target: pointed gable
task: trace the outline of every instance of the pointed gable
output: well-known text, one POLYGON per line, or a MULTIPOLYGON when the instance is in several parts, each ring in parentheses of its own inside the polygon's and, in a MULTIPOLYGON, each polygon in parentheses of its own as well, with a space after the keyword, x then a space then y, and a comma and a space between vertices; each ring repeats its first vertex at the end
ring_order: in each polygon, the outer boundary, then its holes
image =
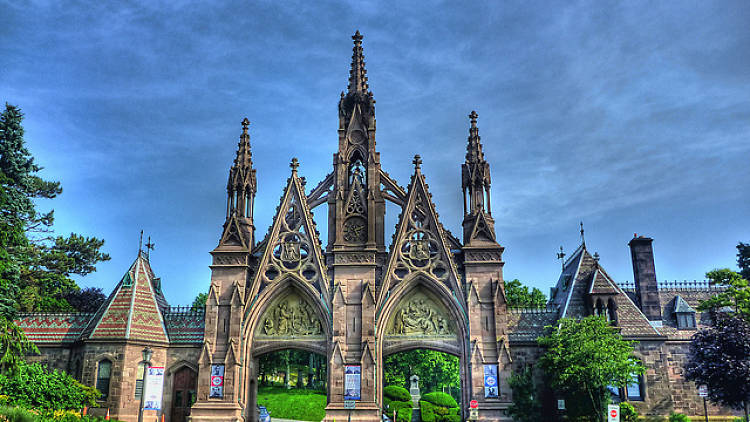
POLYGON ((382 304, 390 291, 411 273, 422 273, 445 284, 448 289, 454 293, 457 298, 465 299, 451 251, 443 228, 439 221, 424 178, 420 170, 421 159, 415 155, 415 170, 408 189, 407 200, 400 217, 390 250, 379 300, 382 304))
POLYGON ((599 295, 612 295, 620 293, 615 284, 610 278, 602 269, 597 266, 589 286, 588 294, 599 295))
POLYGON ((287 275, 292 275, 299 280, 309 283, 320 295, 328 306, 328 289, 327 272, 324 262, 316 227, 306 200, 302 183, 296 172, 297 162, 295 158, 292 163, 293 170, 282 197, 271 227, 253 279, 251 297, 254 297, 268 285, 282 279, 287 275))
POLYGON ((154 286, 153 272, 147 258, 140 252, 135 261, 94 317, 82 335, 83 339, 123 339, 168 342, 168 338, 161 310, 159 306, 160 298, 154 286))

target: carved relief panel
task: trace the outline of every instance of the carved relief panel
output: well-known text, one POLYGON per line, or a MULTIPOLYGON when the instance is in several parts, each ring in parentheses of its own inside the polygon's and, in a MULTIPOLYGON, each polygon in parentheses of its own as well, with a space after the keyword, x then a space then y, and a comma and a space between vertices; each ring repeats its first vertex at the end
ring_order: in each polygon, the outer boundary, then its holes
POLYGON ((390 337, 404 336, 435 337, 456 337, 456 328, 454 322, 445 308, 439 301, 428 293, 421 291, 417 291, 401 301, 394 313, 386 328, 386 335, 390 337))
POLYGON ((313 306, 296 292, 290 292, 274 301, 264 313, 260 320, 260 325, 255 334, 255 337, 262 338, 284 338, 301 337, 322 338, 323 334, 322 323, 313 306))

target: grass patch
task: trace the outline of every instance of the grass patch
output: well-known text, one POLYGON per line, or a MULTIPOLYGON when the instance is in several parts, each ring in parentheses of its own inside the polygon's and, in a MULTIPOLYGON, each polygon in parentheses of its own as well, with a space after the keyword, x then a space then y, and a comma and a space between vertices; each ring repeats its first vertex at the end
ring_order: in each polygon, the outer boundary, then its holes
POLYGON ((266 407, 270 413, 272 418, 291 419, 318 422, 324 418, 327 399, 325 391, 316 390, 292 389, 288 390, 282 387, 258 387, 258 405, 266 407))

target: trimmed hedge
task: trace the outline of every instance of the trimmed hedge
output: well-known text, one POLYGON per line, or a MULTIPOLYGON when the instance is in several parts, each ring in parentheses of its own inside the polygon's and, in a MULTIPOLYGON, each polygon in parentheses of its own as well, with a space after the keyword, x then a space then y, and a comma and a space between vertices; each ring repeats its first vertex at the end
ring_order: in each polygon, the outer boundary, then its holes
POLYGON ((411 396, 407 389, 403 387, 395 385, 391 385, 385 387, 383 391, 383 396, 393 401, 400 401, 402 402, 411 401, 411 396))
POLYGON ((421 420, 424 422, 461 422, 460 411, 459 406, 448 408, 435 405, 427 401, 420 400, 420 410, 421 420))
POLYGON ((385 397, 384 398, 384 412, 388 417, 392 417, 394 409, 397 413, 400 409, 405 408, 412 409, 413 405, 411 401, 408 402, 391 400, 385 397))
POLYGON ((447 408, 451 408, 458 407, 458 404, 455 399, 446 393, 440 392, 432 392, 422 396, 421 399, 437 406, 447 408))
POLYGON ((690 418, 684 414, 672 412, 669 417, 669 422, 690 422, 690 418))
POLYGON ((411 422, 412 416, 413 411, 411 407, 407 408, 400 408, 397 413, 397 415, 396 422, 411 422))

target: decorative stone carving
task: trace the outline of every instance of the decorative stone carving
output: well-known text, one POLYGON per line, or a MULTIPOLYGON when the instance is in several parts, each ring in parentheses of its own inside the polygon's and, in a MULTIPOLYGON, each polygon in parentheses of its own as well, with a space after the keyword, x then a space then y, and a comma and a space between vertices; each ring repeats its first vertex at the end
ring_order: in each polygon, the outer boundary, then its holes
POLYGON ((434 300, 422 293, 418 293, 404 300, 395 313, 386 332, 389 335, 406 336, 447 336, 455 334, 455 329, 450 319, 442 306, 438 305, 434 300))
POLYGON ((312 306, 305 300, 296 294, 290 294, 278 300, 271 306, 267 310, 261 320, 261 325, 258 336, 269 337, 321 336, 323 332, 321 322, 312 306))
POLYGON ((245 257, 241 255, 221 255, 217 254, 213 256, 213 261, 214 265, 245 265, 245 257))
POLYGON ((359 217, 353 217, 348 219, 344 225, 343 231, 344 233, 344 240, 348 242, 355 243, 364 243, 367 239, 367 229, 366 222, 363 218, 359 217))
POLYGON ((491 261, 501 261, 501 253, 497 252, 483 251, 467 251, 465 257, 466 262, 491 261))
POLYGON ((354 252, 352 253, 340 252, 335 254, 335 264, 373 264, 375 261, 375 257, 373 253, 364 253, 354 252))

